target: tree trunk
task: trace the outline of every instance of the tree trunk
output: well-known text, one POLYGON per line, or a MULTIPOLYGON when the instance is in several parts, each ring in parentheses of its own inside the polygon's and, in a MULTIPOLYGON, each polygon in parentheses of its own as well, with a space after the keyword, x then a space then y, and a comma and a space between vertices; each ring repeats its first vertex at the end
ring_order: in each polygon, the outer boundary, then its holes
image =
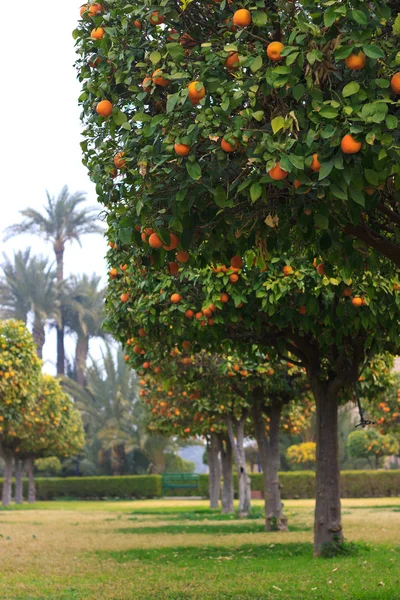
MULTIPOLYGON (((61 305, 61 322, 57 326, 57 375, 65 375, 65 358, 64 335, 64 325, 63 308, 61 305)), ((64 264, 63 266, 64 244, 61 242, 56 242, 54 245, 54 249, 56 257, 57 271, 57 281, 60 285, 62 283, 64 278, 63 270, 64 264)))
POLYGON ((42 320, 39 315, 35 313, 32 333, 37 349, 37 356, 41 359, 43 359, 43 348, 45 341, 45 329, 44 324, 42 320))
POLYGON ((221 479, 221 474, 219 456, 219 442, 218 437, 215 433, 211 433, 210 438, 211 438, 207 448, 209 472, 209 487, 210 509, 217 509, 219 506, 220 489, 221 479))
POLYGON ((244 447, 244 430, 246 418, 244 415, 240 420, 235 420, 236 440, 234 434, 232 424, 233 419, 228 415, 227 421, 229 437, 234 453, 238 476, 239 510, 239 517, 246 517, 251 511, 251 481, 247 471, 244 447))
POLYGON ((13 458, 11 454, 5 454, 3 458, 4 458, 5 465, 3 482, 2 499, 3 506, 8 506, 11 504, 12 496, 12 480, 13 458))
POLYGON ((234 486, 232 464, 232 447, 228 436, 224 436, 220 438, 221 458, 223 482, 222 493, 222 514, 230 514, 234 512, 234 486))
POLYGON ((281 487, 279 481, 280 456, 279 437, 279 431, 282 406, 281 402, 277 402, 269 409, 270 421, 269 438, 266 433, 264 416, 262 408, 264 398, 255 394, 252 406, 253 425, 260 455, 260 460, 263 472, 264 496, 265 527, 266 531, 288 531, 288 526, 287 519, 283 512, 283 504, 281 498, 281 487))
POLYGON ((75 368, 77 381, 81 386, 85 386, 85 376, 86 364, 89 347, 89 338, 85 336, 81 336, 83 337, 78 337, 75 354, 75 368))
POLYGON ((23 464, 24 464, 22 460, 16 458, 15 461, 15 500, 16 504, 23 504, 23 464))
POLYGON ((326 545, 340 545, 343 539, 341 519, 340 484, 339 451, 338 446, 338 391, 336 387, 313 380, 312 387, 316 402, 316 498, 314 532, 314 555, 320 555, 326 545))
POLYGON ((34 477, 34 469, 33 458, 31 457, 27 459, 28 481, 28 503, 35 503, 36 501, 36 493, 34 477))

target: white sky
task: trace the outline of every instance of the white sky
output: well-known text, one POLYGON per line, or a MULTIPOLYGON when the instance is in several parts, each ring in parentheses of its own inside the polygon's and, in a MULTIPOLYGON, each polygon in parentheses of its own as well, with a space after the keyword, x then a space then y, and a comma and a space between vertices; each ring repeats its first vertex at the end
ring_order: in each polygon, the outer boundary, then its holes
MULTIPOLYGON (((48 255, 53 258, 51 246, 29 236, 21 236, 4 243, 2 232, 5 227, 20 221, 19 211, 28 206, 40 210, 46 200, 45 190, 56 196, 65 183, 71 192, 81 190, 88 193, 88 203, 96 205, 96 197, 94 188, 81 161, 80 112, 77 101, 81 86, 76 79, 73 64, 75 60, 74 41, 71 36, 79 17, 79 8, 82 2, 70 1, 55 5, 54 0, 40 0, 33 4, 27 0, 18 0, 18 13, 25 16, 15 21, 15 2, 2 3, 2 92, 0 96, 0 112, 2 119, 0 154, 1 175, 0 252, 12 256, 13 251, 31 246, 34 252, 48 255)), ((66 274, 75 273, 97 273, 105 278, 106 268, 104 257, 107 244, 100 234, 83 238, 82 250, 77 243, 67 246, 65 257, 66 274)), ((54 372, 55 354, 55 336, 50 336, 45 348, 46 371, 54 372)), ((67 343, 67 354, 73 353, 73 343, 71 339, 67 343)), ((93 343, 94 354, 98 355, 98 343, 93 343)))

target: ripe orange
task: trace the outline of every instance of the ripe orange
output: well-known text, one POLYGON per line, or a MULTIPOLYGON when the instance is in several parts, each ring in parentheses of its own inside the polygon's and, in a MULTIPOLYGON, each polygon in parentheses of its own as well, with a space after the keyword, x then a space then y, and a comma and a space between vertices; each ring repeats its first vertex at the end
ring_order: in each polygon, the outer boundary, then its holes
POLYGON ((227 303, 229 300, 229 295, 226 293, 222 293, 220 297, 220 301, 223 303, 227 303))
POLYGON ((182 299, 182 298, 179 294, 175 293, 173 294, 172 294, 170 299, 173 304, 175 304, 179 303, 182 299))
POLYGON ((126 166, 126 162, 123 157, 125 156, 125 152, 121 151, 116 154, 114 158, 114 164, 117 169, 122 169, 126 166))
POLYGON ((209 309, 212 313, 216 311, 216 308, 214 304, 210 304, 208 308, 209 308, 209 309))
POLYGON ((239 279, 239 275, 238 275, 234 273, 232 274, 231 274, 229 278, 231 283, 236 283, 239 279))
POLYGON ((214 320, 211 318, 209 318, 207 322, 207 324, 211 326, 214 325, 214 320))
POLYGON ((247 27, 251 22, 251 14, 249 10, 245 9, 240 9, 236 11, 235 12, 233 16, 233 24, 240 27, 247 27))
POLYGON ((139 332, 139 336, 142 337, 146 337, 146 335, 147 335, 145 330, 144 328, 140 328, 138 334, 139 332))
MULTIPOLYGON (((296 190, 303 185, 305 185, 300 180, 296 179, 295 178, 293 185, 296 190)), ((309 188, 302 193, 307 194, 310 192, 311 188, 309 188)))
POLYGON ((158 11, 153 11, 150 17, 150 23, 153 25, 158 25, 163 23, 165 19, 165 17, 164 15, 160 15, 158 11))
POLYGON ((286 265, 283 268, 283 272, 285 276, 288 276, 294 273, 294 269, 290 266, 286 265))
POLYGON ((396 72, 391 79, 391 87, 392 91, 396 94, 400 94, 400 72, 396 72))
POLYGON ((277 41, 274 41, 269 44, 266 50, 267 56, 273 61, 279 61, 281 58, 281 51, 283 50, 284 46, 281 42, 277 41))
POLYGON ((98 103, 96 107, 96 111, 99 115, 103 117, 107 117, 111 116, 113 108, 113 104, 108 100, 103 100, 98 103))
POLYGON ((193 104, 198 104, 202 98, 204 98, 206 91, 204 85, 200 84, 200 82, 198 81, 194 81, 189 84, 188 89, 188 96, 190 100, 193 104), (200 89, 197 89, 197 86, 200 86, 200 89))
POLYGON ((395 291, 399 291, 400 289, 400 285, 397 283, 396 282, 393 286, 393 290, 395 291))
POLYGON ((124 358, 127 363, 129 360, 129 355, 125 355, 125 357, 124 358))
POLYGON ((197 312, 195 316, 196 320, 201 320, 203 317, 204 316, 202 312, 198 311, 200 312, 197 312))
POLYGON ((189 254, 185 251, 181 250, 176 254, 176 258, 178 262, 184 263, 188 262, 189 258, 189 254))
POLYGON ((223 151, 227 153, 231 153, 235 151, 238 147, 238 142, 236 139, 235 143, 235 147, 234 147, 229 143, 222 138, 221 143, 221 147, 223 151))
POLYGON ((358 153, 360 150, 362 146, 361 142, 357 142, 353 136, 349 134, 347 134, 342 138, 341 143, 341 148, 344 154, 351 154, 358 153))
POLYGON ((347 66, 350 70, 360 70, 364 68, 366 64, 367 58, 365 54, 361 51, 357 54, 350 54, 345 60, 345 62, 347 66))
POLYGON ((188 349, 190 348, 191 344, 191 342, 189 341, 183 341, 182 343, 182 347, 187 350, 188 349))
POLYGON ((141 354, 142 349, 139 345, 135 345, 133 349, 134 353, 138 355, 141 354))
POLYGON ((241 257, 239 256, 233 256, 230 263, 231 265, 231 267, 238 269, 242 268, 243 264, 243 261, 241 257))
POLYGON ((298 310, 298 312, 302 315, 306 315, 307 309, 306 311, 306 306, 300 306, 298 310))
POLYGON ((133 23, 134 27, 135 27, 140 30, 141 29, 141 25, 140 21, 136 20, 134 20, 133 23))
POLYGON ((96 40, 100 40, 104 37, 105 33, 103 28, 99 27, 92 30, 91 34, 91 38, 96 40))
POLYGON ((191 149, 189 145, 175 143, 174 148, 175 151, 178 156, 187 156, 190 152, 191 149))
POLYGON ((194 314, 193 310, 189 309, 185 311, 185 317, 191 319, 193 318, 194 314))
POLYGON ((177 274, 179 270, 179 266, 178 264, 174 262, 170 262, 169 265, 169 271, 171 275, 175 275, 177 274))
POLYGON ((111 278, 111 279, 115 279, 118 275, 118 272, 116 268, 111 268, 111 269, 109 273, 109 274, 111 278))
POLYGON ((95 3, 91 5, 90 5, 88 9, 88 15, 91 17, 95 16, 99 13, 103 12, 104 10, 103 6, 99 3, 95 3))
POLYGON ((311 170, 316 171, 314 172, 319 172, 321 168, 321 164, 319 161, 318 155, 316 152, 314 155, 313 153, 312 161, 310 166, 311 170))
POLYGON ((237 52, 230 52, 228 56, 225 61, 225 67, 229 70, 235 70, 239 67, 240 63, 240 61, 239 56, 237 52))
POLYGON ((121 294, 120 298, 121 302, 125 303, 129 300, 130 296, 130 293, 128 292, 124 292, 126 293, 121 294))
POLYGON ((266 374, 269 376, 275 375, 274 374, 275 372, 273 368, 272 368, 268 369, 268 370, 266 374))
POLYGON ((152 79, 153 83, 158 86, 165 87, 169 85, 169 80, 165 79, 162 75, 162 71, 161 69, 157 69, 153 74, 152 79))
POLYGON ((145 91, 146 93, 150 93, 152 88, 151 89, 152 78, 148 76, 147 76, 143 79, 142 84, 143 91, 145 91))
POLYGON ((224 21, 229 31, 234 32, 237 30, 237 29, 234 23, 233 24, 233 19, 228 18, 224 21))
POLYGON ((122 264, 124 265, 120 265, 120 269, 123 271, 126 271, 128 269, 128 265, 126 264, 122 264))
POLYGON ((344 288, 343 292, 343 296, 346 297, 351 297, 352 295, 352 288, 345 287, 347 288, 344 288))
POLYGON ((149 369, 150 367, 150 363, 148 362, 144 362, 143 364, 143 368, 145 369, 149 369))
POLYGON ((353 298, 352 301, 353 306, 358 307, 362 306, 363 302, 363 299, 361 297, 357 296, 353 298))
POLYGON ((325 274, 325 270, 324 265, 323 263, 319 263, 316 269, 318 274, 320 275, 324 275, 325 274))
POLYGON ((207 318, 211 318, 212 316, 212 311, 208 308, 203 308, 202 311, 203 315, 207 317, 207 318))
POLYGON ((170 236, 170 241, 169 245, 167 245, 163 244, 163 249, 167 251, 171 251, 177 248, 177 247, 179 243, 179 239, 176 235, 171 233, 170 236))
POLYGON ((288 175, 288 172, 284 171, 280 166, 280 162, 278 162, 268 173, 268 174, 272 179, 277 181, 285 179, 288 175))
POLYGON ((158 249, 156 248, 161 248, 163 244, 160 238, 157 233, 152 233, 149 238, 148 241, 149 245, 153 248, 158 249))
POLYGON ((87 11, 88 7, 88 5, 82 5, 80 9, 80 16, 83 17, 84 13, 87 11))

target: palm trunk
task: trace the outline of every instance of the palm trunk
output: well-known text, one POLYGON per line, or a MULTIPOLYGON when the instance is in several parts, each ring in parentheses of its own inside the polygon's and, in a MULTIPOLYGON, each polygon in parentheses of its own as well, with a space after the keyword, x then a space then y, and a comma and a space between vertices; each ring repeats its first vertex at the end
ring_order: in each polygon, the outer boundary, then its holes
MULTIPOLYGON (((65 358, 64 335, 64 326, 63 309, 61 306, 61 322, 57 326, 57 375, 65 375, 65 358)), ((60 285, 64 279, 63 259, 64 253, 64 244, 59 242, 54 244, 54 249, 56 257, 57 271, 57 281, 60 285)))
POLYGON ((23 504, 23 461, 20 459, 15 459, 15 500, 16 504, 23 504))
POLYGON ((89 338, 85 336, 80 336, 82 337, 78 337, 75 354, 75 368, 77 381, 81 386, 85 386, 85 376, 86 364, 89 347, 89 338))
POLYGON ((236 440, 234 435, 232 423, 232 417, 228 416, 227 419, 228 432, 230 440, 234 453, 238 476, 239 510, 239 517, 246 517, 251 511, 251 481, 247 471, 244 446, 244 432, 246 417, 244 416, 239 420, 235 419, 236 440))
POLYGON ((33 331, 32 330, 34 340, 37 348, 37 354, 40 359, 44 358, 43 357, 43 348, 45 341, 45 331, 44 324, 42 320, 39 315, 35 314, 34 318, 33 331))
POLYGON ((221 473, 219 457, 219 443, 218 436, 214 433, 210 433, 210 442, 207 447, 209 474, 209 488, 210 508, 215 509, 219 508, 219 503, 221 479, 221 473))
POLYGON ((230 442, 229 436, 226 435, 220 438, 222 472, 223 479, 222 496, 222 514, 230 514, 234 512, 234 486, 232 464, 232 446, 230 442))
POLYGON ((12 479, 13 459, 12 455, 8 453, 4 455, 4 459, 5 465, 3 482, 2 499, 3 506, 8 506, 11 504, 12 496, 12 479))
POLYGON ((27 459, 28 481, 28 503, 35 503, 36 501, 36 493, 34 477, 34 471, 33 458, 31 457, 27 459))
POLYGON ((340 482, 339 453, 338 446, 338 390, 331 385, 322 383, 316 379, 312 383, 312 388, 316 402, 316 420, 317 424, 316 439, 316 498, 314 532, 314 555, 319 555, 323 552, 324 546, 331 545, 339 546, 343 540, 341 519, 340 482))
POLYGON ((267 436, 265 428, 265 422, 262 407, 263 398, 255 394, 252 409, 253 423, 254 431, 258 446, 263 474, 264 494, 265 527, 266 531, 287 531, 288 527, 287 520, 283 512, 283 504, 281 498, 281 487, 279 481, 280 455, 279 438, 279 431, 282 406, 281 402, 277 402, 269 409, 270 421, 269 437, 267 436))

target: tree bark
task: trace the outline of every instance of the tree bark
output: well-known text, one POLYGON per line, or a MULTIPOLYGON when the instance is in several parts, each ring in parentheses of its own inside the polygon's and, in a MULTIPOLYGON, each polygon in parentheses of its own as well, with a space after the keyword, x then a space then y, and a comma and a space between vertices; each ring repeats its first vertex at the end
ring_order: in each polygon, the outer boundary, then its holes
POLYGON ((41 359, 43 359, 43 348, 45 341, 45 331, 44 324, 42 320, 39 315, 35 314, 34 318, 33 329, 32 333, 37 349, 37 356, 41 359))
POLYGON ((23 504, 23 461, 16 458, 15 461, 15 500, 16 504, 23 504))
POLYGON ((228 415, 227 420, 228 431, 230 440, 234 453, 238 476, 239 508, 239 517, 246 517, 251 511, 251 481, 247 471, 244 447, 244 431, 246 418, 244 415, 240 420, 234 419, 235 426, 236 440, 233 430, 232 421, 234 420, 228 415))
POLYGON ((255 393, 252 405, 253 428, 259 449, 261 466, 263 472, 264 494, 265 531, 288 531, 288 523, 283 511, 284 506, 281 499, 281 488, 279 480, 280 457, 279 436, 280 421, 282 408, 282 403, 276 401, 269 410, 270 421, 269 438, 266 433, 264 416, 262 408, 264 399, 255 393))
POLYGON ((33 458, 31 457, 27 459, 28 481, 28 503, 35 503, 36 501, 36 493, 34 477, 34 469, 33 458))
POLYGON ((234 513, 234 485, 232 465, 232 448, 229 437, 230 436, 221 436, 220 440, 221 454, 222 474, 223 478, 222 497, 222 514, 230 514, 234 513))
MULTIPOLYGON (((64 327, 63 308, 61 305, 61 323, 57 327, 57 375, 65 375, 65 358, 64 335, 64 327)), ((57 271, 57 282, 60 284, 64 281, 64 267, 63 263, 64 249, 64 244, 60 241, 54 243, 54 249, 56 257, 57 271)))
POLYGON ((216 509, 219 507, 219 503, 221 480, 221 473, 219 457, 219 442, 218 437, 215 433, 211 433, 210 438, 210 442, 207 448, 209 472, 209 487, 210 509, 216 509))
POLYGON ((328 383, 322 383, 316 379, 311 383, 316 403, 316 498, 314 532, 314 556, 320 555, 327 544, 340 545, 343 539, 341 519, 340 481, 338 438, 338 387, 328 383))
POLYGON ((81 336, 83 337, 78 337, 75 354, 75 368, 77 381, 81 386, 85 386, 85 374, 87 357, 89 349, 89 338, 85 336, 81 336))
POLYGON ((2 500, 3 506, 8 506, 11 504, 12 496, 12 479, 13 459, 12 455, 7 453, 3 456, 5 464, 2 495, 2 500))

